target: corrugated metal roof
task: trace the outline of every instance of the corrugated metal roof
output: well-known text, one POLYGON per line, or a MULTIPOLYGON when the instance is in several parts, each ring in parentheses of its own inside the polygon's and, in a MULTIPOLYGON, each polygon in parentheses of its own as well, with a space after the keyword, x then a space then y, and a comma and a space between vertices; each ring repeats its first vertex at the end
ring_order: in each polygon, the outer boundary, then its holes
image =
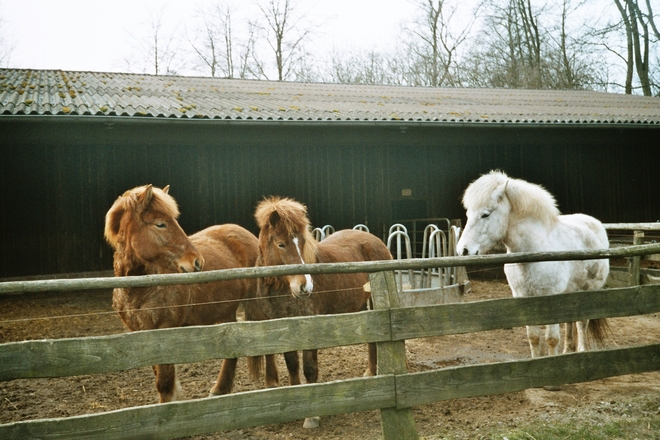
POLYGON ((409 121, 485 123, 567 123, 584 124, 599 123, 660 124, 660 98, 582 91, 440 88, 425 88, 238 80, 198 77, 159 76, 139 74, 87 72, 49 70, 0 69, 0 115, 64 115, 140 116, 185 119, 194 118, 240 120, 301 121, 409 121))

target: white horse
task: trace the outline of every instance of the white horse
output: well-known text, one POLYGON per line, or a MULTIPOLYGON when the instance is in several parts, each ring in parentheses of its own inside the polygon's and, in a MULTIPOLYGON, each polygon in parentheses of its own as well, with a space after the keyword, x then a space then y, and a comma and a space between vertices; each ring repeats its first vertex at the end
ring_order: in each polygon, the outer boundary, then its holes
MULTIPOLYGON (((605 249, 609 247, 607 234, 602 224, 594 218, 585 214, 560 215, 554 197, 541 186, 518 179, 510 178, 502 172, 492 170, 469 185, 463 196, 463 204, 467 212, 467 224, 457 245, 457 255, 472 255, 485 254, 496 245, 502 243, 506 246, 507 252, 533 252, 605 249)), ((594 260, 505 264, 504 269, 514 297, 528 297, 554 294, 573 291, 601 289, 604 285, 609 271, 609 259, 594 260)), ((607 326, 605 318, 577 322, 577 351, 584 351, 588 348, 587 333, 601 346, 607 326)), ((558 324, 546 325, 545 339, 549 355, 559 355, 560 330, 558 324)), ((527 334, 533 358, 541 355, 541 330, 539 326, 527 326, 527 334)), ((567 323, 564 353, 574 351, 573 325, 567 323)))

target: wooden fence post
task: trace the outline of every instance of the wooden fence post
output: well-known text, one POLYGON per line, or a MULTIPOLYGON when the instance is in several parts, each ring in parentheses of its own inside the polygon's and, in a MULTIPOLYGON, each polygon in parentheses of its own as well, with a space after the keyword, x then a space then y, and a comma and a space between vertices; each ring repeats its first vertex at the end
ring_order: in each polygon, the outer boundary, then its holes
MULTIPOLYGON (((637 255, 630 258, 628 270, 629 276, 629 286, 636 286, 641 284, 640 272, 641 262, 641 256, 637 255)), ((643 244, 644 238, 644 232, 636 230, 633 237, 633 245, 639 245, 643 244)))
MULTIPOLYGON (((383 408, 381 412, 381 424, 384 440, 418 440, 418 435, 413 415, 412 408, 401 409, 391 408, 383 408)), ((387 309, 399 306, 399 300, 395 277, 393 271, 370 273, 370 283, 374 309, 387 309)), ((404 340, 378 343, 377 348, 378 375, 385 374, 404 374, 408 372, 404 340)))

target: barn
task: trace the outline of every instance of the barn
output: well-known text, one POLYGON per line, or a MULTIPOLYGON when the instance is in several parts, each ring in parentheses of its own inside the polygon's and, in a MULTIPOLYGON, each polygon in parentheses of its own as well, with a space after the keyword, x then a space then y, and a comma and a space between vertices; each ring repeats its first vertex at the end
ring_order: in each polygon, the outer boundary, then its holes
POLYGON ((563 212, 586 212, 606 222, 648 222, 660 220, 660 196, 656 188, 660 157, 660 98, 576 91, 417 88, 382 86, 295 83, 71 71, 0 69, 0 145, 4 156, 0 164, 0 279, 111 270, 113 253, 103 238, 104 216, 114 199, 126 190, 142 184, 167 185, 181 208, 181 225, 189 234, 213 224, 233 222, 257 232, 252 215, 256 203, 269 194, 293 197, 306 204, 315 227, 330 224, 339 230, 362 222, 381 238, 393 222, 426 218, 463 219, 460 197, 466 186, 481 174, 495 168, 524 179, 540 183, 554 193, 563 212))

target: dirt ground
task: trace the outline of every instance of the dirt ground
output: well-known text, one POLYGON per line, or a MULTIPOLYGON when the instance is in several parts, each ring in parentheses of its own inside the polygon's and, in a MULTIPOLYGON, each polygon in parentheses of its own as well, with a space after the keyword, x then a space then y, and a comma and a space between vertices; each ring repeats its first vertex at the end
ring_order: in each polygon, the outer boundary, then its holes
MULTIPOLYGON (((660 372, 618 377, 581 384, 565 385, 557 392, 534 389, 498 396, 447 401, 415 408, 414 415, 420 437, 430 439, 476 439, 495 428, 512 429, 537 421, 551 423, 573 417, 626 417, 637 411, 660 412, 660 372)), ((52 379, 14 380, 0 383, 0 423, 43 418, 63 417, 107 411, 158 402, 151 367, 109 374, 52 379)), ((0 298, 0 342, 113 334, 125 331, 119 317, 111 310, 111 291, 29 294, 0 298)), ((529 351, 524 328, 413 340, 406 342, 410 369, 415 372, 451 366, 528 358, 529 351)), ((303 430, 301 421, 198 436, 194 439, 377 439, 381 437, 379 411, 324 417, 320 427, 314 430, 303 430)), ((359 377, 366 367, 366 345, 322 350, 320 354, 320 382, 359 377)), ((619 347, 657 342, 660 338, 660 313, 635 317, 609 320, 612 330, 607 346, 619 347)), ((179 366, 180 379, 188 398, 205 398, 217 375, 220 360, 179 366)), ((511 296, 505 281, 472 281, 472 292, 466 295, 466 302, 511 296)), ((247 377, 245 360, 240 359, 234 391, 259 389, 247 377)), ((281 377, 286 386, 284 363, 279 355, 281 377)), ((660 434, 649 433, 648 438, 660 438, 660 434)))

